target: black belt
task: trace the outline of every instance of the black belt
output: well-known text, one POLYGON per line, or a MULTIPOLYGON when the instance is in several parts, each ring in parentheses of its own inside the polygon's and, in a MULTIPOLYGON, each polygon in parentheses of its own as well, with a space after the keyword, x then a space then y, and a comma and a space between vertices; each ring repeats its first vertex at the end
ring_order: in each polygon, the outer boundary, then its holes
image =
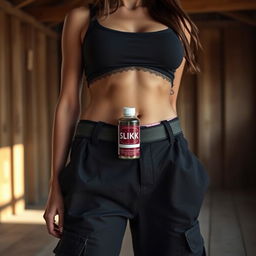
MULTIPOLYGON (((147 142, 151 142, 168 138, 168 134, 163 124, 159 123, 161 124, 149 127, 140 127, 140 139, 141 143, 147 142)), ((102 122, 103 125, 101 127, 98 136, 99 141, 100 140, 113 141, 118 141, 118 126, 112 125, 107 124, 108 125, 104 125, 105 123, 102 122)), ((94 122, 82 122, 85 120, 80 120, 78 123, 75 134, 75 136, 83 136, 90 137, 92 133, 94 127, 97 122, 93 121, 94 122)), ((174 136, 178 135, 178 134, 182 133, 182 129, 181 128, 179 119, 173 119, 175 120, 171 120, 167 121, 170 126, 174 136)), ((101 122, 100 120, 99 123, 101 122)))

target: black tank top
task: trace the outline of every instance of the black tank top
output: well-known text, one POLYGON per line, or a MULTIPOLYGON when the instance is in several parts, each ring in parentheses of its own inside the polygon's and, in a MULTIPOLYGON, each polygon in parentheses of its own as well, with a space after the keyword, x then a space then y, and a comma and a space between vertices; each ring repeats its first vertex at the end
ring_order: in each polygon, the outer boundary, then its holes
POLYGON ((101 25, 95 17, 91 20, 82 44, 83 64, 88 87, 94 81, 108 75, 130 69, 136 69, 150 72, 163 78, 169 81, 172 87, 173 85, 174 73, 181 63, 184 55, 184 51, 183 44, 174 30, 168 27, 168 28, 162 30, 149 32, 130 32, 115 30, 101 25))

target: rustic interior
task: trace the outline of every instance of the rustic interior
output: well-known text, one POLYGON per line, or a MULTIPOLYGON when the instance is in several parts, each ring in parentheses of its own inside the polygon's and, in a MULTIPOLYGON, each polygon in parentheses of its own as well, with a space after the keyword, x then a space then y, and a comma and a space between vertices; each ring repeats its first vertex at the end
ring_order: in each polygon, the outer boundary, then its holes
MULTIPOLYGON (((202 72, 197 74, 184 73, 178 101, 178 113, 191 148, 205 164, 212 180, 210 188, 229 189, 236 189, 255 188, 256 182, 256 165, 254 144, 256 143, 255 126, 256 79, 254 61, 256 57, 256 1, 250 0, 206 0, 181 0, 182 5, 200 29, 200 38, 205 50, 197 55, 202 72)), ((54 110, 58 97, 60 85, 60 66, 61 62, 60 39, 64 17, 68 11, 75 7, 84 5, 88 1, 76 0, 72 1, 44 0, 14 0, 10 1, 0 0, 0 162, 0 223, 12 214, 21 213, 25 208, 33 206, 44 206, 48 195, 50 171, 51 133, 54 110)), ((205 217, 204 221, 211 225, 214 219, 205 217)), ((206 202, 208 207, 211 201, 210 195, 206 202)), ((204 211, 209 215, 211 208, 204 211)), ((216 230, 215 238, 210 239, 217 239, 218 235, 216 230)), ((216 198, 222 199, 219 193, 216 198)), ((212 255, 222 255, 218 253, 212 255)), ((209 231, 206 227, 205 232, 209 231)))

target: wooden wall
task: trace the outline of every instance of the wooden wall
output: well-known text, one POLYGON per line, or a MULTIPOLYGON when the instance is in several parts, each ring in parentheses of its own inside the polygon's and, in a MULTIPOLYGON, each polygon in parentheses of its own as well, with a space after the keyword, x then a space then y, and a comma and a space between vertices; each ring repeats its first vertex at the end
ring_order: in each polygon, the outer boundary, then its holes
POLYGON ((43 27, 34 20, 18 12, 16 16, 15 9, 10 12, 0 9, 0 29, 1 33, 0 38, 0 221, 10 214, 16 213, 21 211, 25 208, 26 204, 33 204, 44 203, 48 195, 50 171, 51 139, 51 132, 55 103, 56 105, 59 89, 59 37, 53 32, 43 27))
POLYGON ((252 26, 248 26, 241 23, 230 21, 212 22, 208 21, 203 23, 197 22, 200 32, 200 37, 204 50, 199 52, 197 57, 202 71, 196 74, 191 74, 185 73, 183 78, 178 101, 178 110, 185 133, 190 143, 191 148, 198 156, 205 165, 211 178, 211 187, 243 187, 256 185, 256 177, 255 170, 256 166, 255 149, 254 145, 256 142, 255 126, 256 107, 255 109, 256 95, 256 84, 255 67, 254 62, 256 58, 255 46, 256 44, 256 28, 252 26))
MULTIPOLYGON (((28 19, 23 19, 23 14, 15 15, 15 11, 10 12, 0 9, 0 167, 0 221, 10 213, 15 213, 24 209, 25 204, 44 204, 48 195, 50 171, 51 143, 51 132, 55 106, 58 98, 60 73, 60 44, 59 37, 43 27, 34 20, 28 19)), ((204 51, 200 51, 197 57, 202 71, 197 74, 184 74, 178 100, 178 113, 181 120, 185 135, 189 140, 191 149, 196 153, 206 167, 211 179, 211 187, 243 187, 256 185, 254 146, 256 142, 255 127, 255 104, 256 100, 255 87, 256 79, 254 69, 256 37, 255 28, 235 22, 210 22, 197 22, 204 51)))

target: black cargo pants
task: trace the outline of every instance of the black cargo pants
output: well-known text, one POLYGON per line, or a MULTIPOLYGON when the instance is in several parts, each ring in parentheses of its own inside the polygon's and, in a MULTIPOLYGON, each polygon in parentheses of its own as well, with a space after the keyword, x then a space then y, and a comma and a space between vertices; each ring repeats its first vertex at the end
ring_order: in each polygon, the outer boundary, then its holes
MULTIPOLYGON (((132 237, 134 256, 206 256, 204 241, 199 226, 198 217, 205 193, 208 187, 210 180, 206 170, 195 154, 189 150, 187 141, 182 132, 173 137, 172 129, 166 120, 161 121, 168 133, 168 138, 153 142, 141 143, 141 159, 119 159, 117 153, 117 143, 104 140, 98 140, 97 136, 100 132, 102 125, 113 126, 112 124, 87 120, 80 120, 79 124, 89 122, 94 124, 94 132, 92 137, 75 136, 71 146, 70 161, 60 173, 59 179, 64 200, 64 219, 63 234, 53 251, 58 256, 119 256, 123 238, 128 218, 132 237)), ((151 127, 141 127, 141 129, 151 129, 151 127)))

